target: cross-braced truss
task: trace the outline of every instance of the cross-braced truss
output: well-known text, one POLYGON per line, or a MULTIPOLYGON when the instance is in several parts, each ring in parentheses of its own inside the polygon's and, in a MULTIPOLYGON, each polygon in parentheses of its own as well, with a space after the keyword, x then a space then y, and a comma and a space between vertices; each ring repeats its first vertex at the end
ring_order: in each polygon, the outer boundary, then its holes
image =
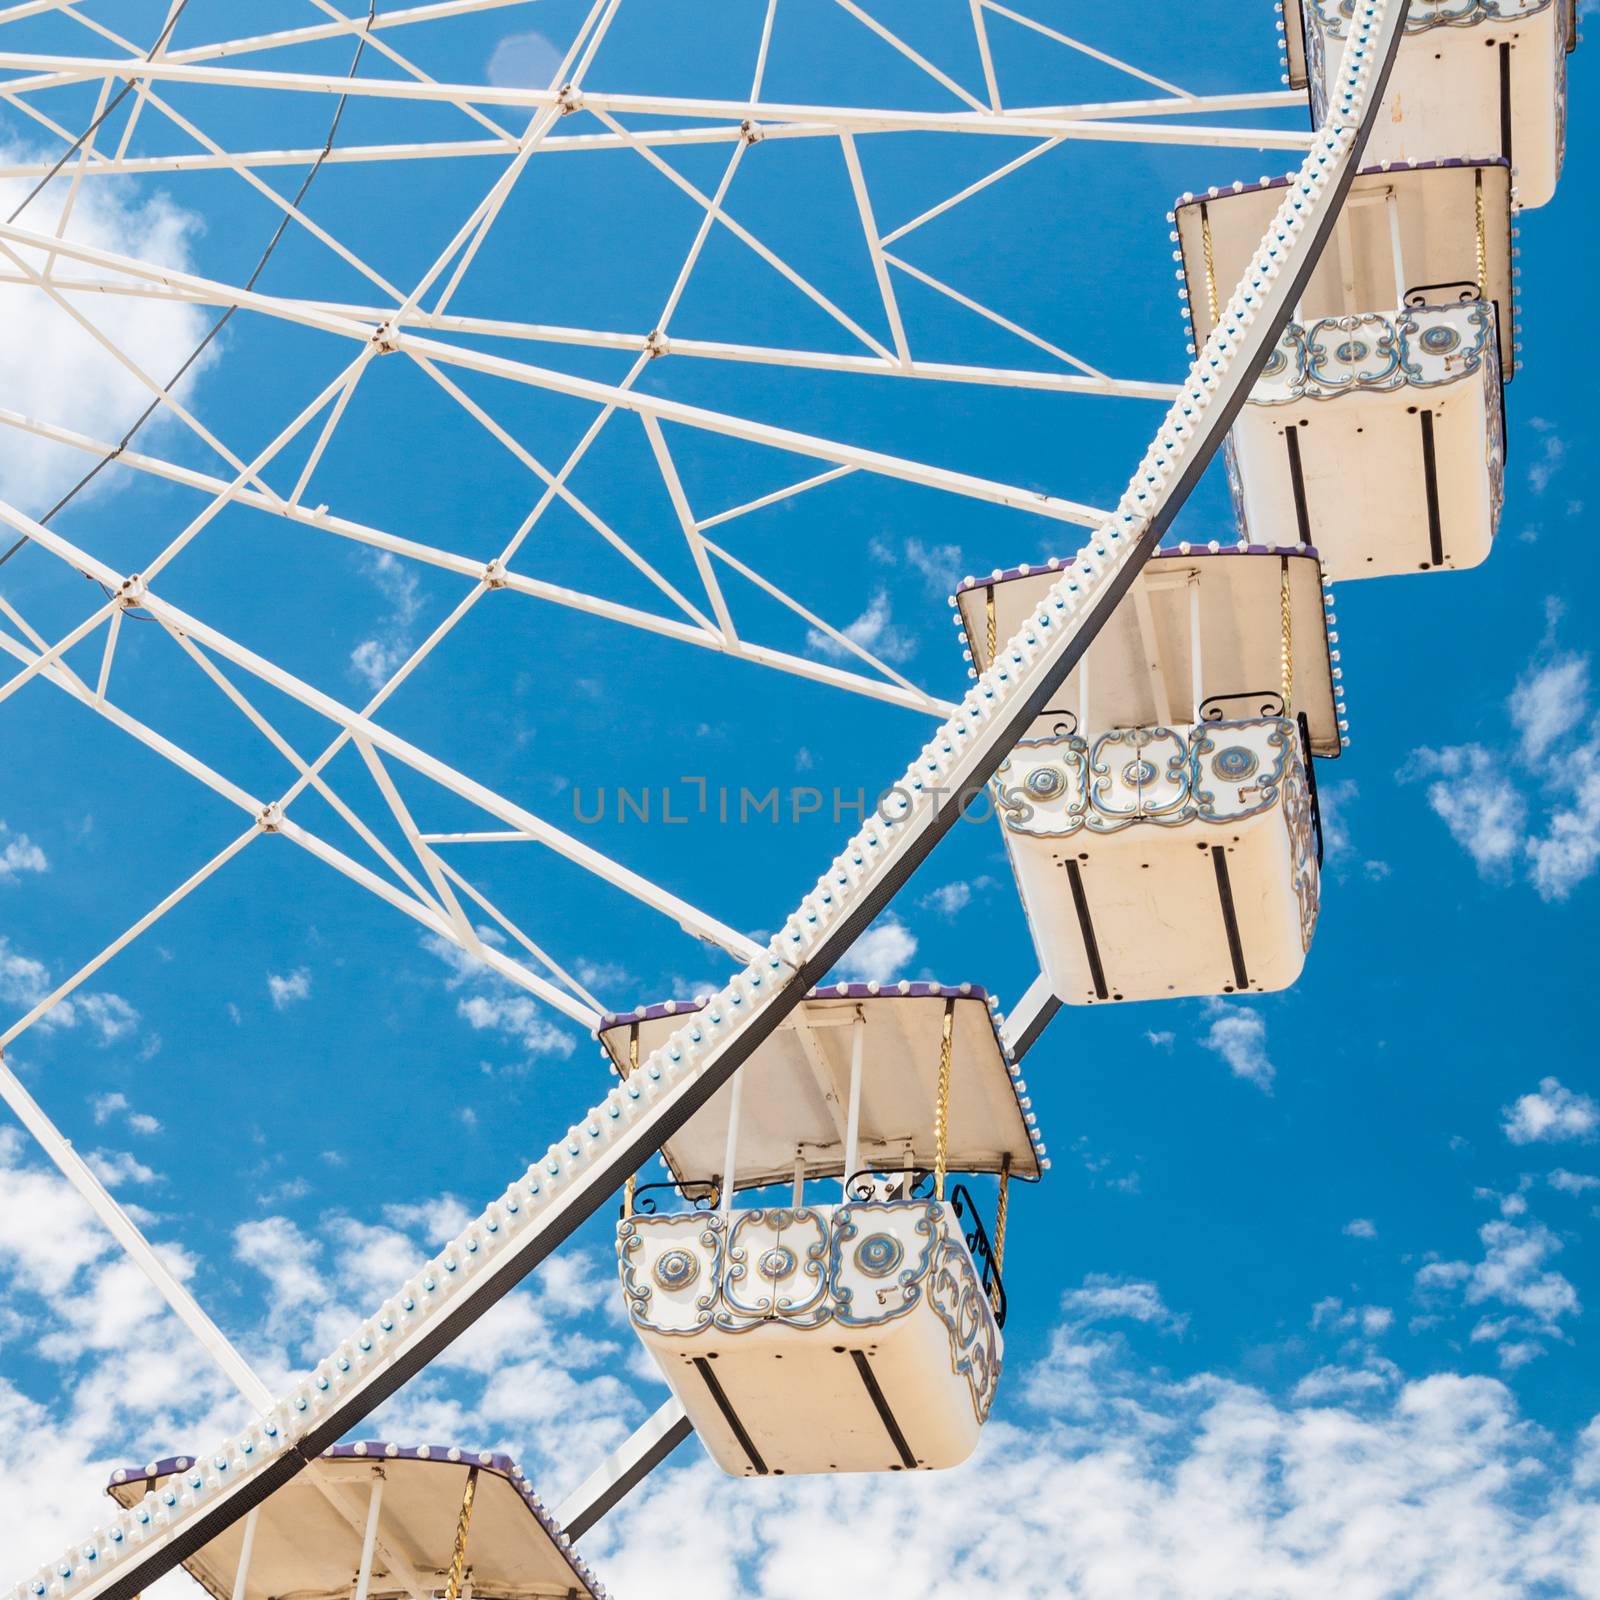
MULTIPOLYGON (((0 424, 100 467, 173 485, 194 509, 135 559, 108 560, 19 505, 0 501, 15 567, 0 574, 0 647, 16 664, 0 696, 63 694, 238 808, 243 829, 1 1033, 1 1052, 179 903, 266 834, 296 845, 576 1022, 593 1027, 603 1007, 547 938, 537 939, 471 880, 457 846, 513 840, 537 844, 758 971, 768 954, 734 927, 399 734, 385 716, 392 699, 476 608, 536 602, 937 719, 981 716, 914 682, 836 607, 837 588, 798 595, 738 533, 768 509, 877 479, 1014 516, 1020 541, 1058 522, 1103 531, 1138 519, 1129 492, 1116 513, 1066 496, 704 402, 705 372, 734 373, 770 411, 783 400, 770 375, 858 382, 856 416, 870 418, 886 383, 1023 390, 1064 399, 1160 402, 1178 442, 1198 385, 1108 373, 1098 340, 1077 350, 915 256, 919 229, 995 197, 1062 150, 1085 143, 1278 149, 1327 163, 1330 137, 1229 120, 1301 103, 1280 92, 1196 95, 998 0, 969 0, 960 50, 937 32, 942 66, 868 5, 834 0, 861 47, 884 53, 919 86, 902 108, 777 101, 765 92, 782 41, 780 0, 745 10, 748 92, 704 98, 618 92, 607 85, 606 48, 627 26, 624 0, 591 0, 544 84, 443 80, 420 64, 455 25, 518 0, 456 0, 349 16, 328 0, 305 0, 312 20, 268 34, 195 42, 220 13, 197 0, 168 0, 153 44, 125 37, 115 7, 31 0, 0 10, 0 99, 20 135, 0 155, 8 219, 0 224, 0 295, 27 293, 95 345, 149 398, 150 437, 90 438, 65 416, 0 409, 0 424), (228 519, 247 516, 434 572, 455 598, 427 635, 384 664, 357 705, 174 602, 174 578, 228 519), (602 328, 495 315, 495 228, 541 171, 620 160, 691 220, 687 246, 647 322, 602 328), (402 532, 316 497, 329 465, 360 429, 362 387, 398 363, 432 402, 491 441, 504 474, 525 486, 527 513, 485 543, 402 532), (84 241, 70 224, 88 186, 141 175, 206 184, 209 202, 259 204, 272 242, 293 239, 304 282, 327 282, 329 295, 296 294, 196 271, 84 241), (324 370, 297 412, 258 449, 235 448, 204 398, 229 380, 230 352, 197 393, 119 345, 108 308, 131 300, 187 307, 317 351, 324 370), (284 787, 263 791, 231 778, 117 687, 119 644, 133 625, 160 630, 178 661, 252 726, 289 767, 284 787), (846 295, 740 215, 739 198, 771 151, 800 148, 835 162, 846 211, 815 226, 852 230, 865 294, 846 295), (407 279, 343 226, 351 202, 319 209, 311 182, 325 170, 365 169, 380 196, 404 173, 448 163, 463 216, 407 279), (732 244, 747 255, 753 283, 791 298, 797 327, 823 331, 808 348, 680 332, 690 287, 709 252, 732 244), (994 36, 1003 27, 1135 85, 1136 98, 1012 104, 994 36), (627 526, 584 471, 622 433, 658 513, 647 540, 627 526), (308 103, 333 124, 320 144, 260 149, 217 113, 219 88, 298 125, 308 103), (875 140, 923 141, 952 181, 911 210, 873 170, 875 140), (4 579, 52 562, 96 586, 72 605, 47 633, 4 579), (630 599, 551 573, 539 542, 560 517, 562 547, 578 535, 628 579, 630 599), (732 478, 760 492, 703 502, 685 465, 704 439, 740 452, 732 478), (358 755, 385 814, 365 815, 326 775, 343 751, 358 755), (417 793, 439 794, 499 825, 443 832, 418 811, 417 793), (328 734, 319 749, 300 748, 265 707, 284 698, 315 715, 328 734), (367 854, 321 836, 293 814, 308 791, 330 807, 367 854), (382 139, 348 143, 335 137, 346 106, 370 108, 382 139), (304 70, 317 47, 345 53, 342 68, 304 70), (291 199, 273 182, 280 169, 303 180, 291 199), (986 360, 957 360, 965 329, 986 360), (1001 340, 1016 352, 1009 366, 987 360, 1001 340), (562 418, 543 437, 528 416, 562 418), (789 634, 758 639, 782 614, 789 634), (49 49, 26 31, 50 23, 49 49), (481 917, 512 943, 486 941, 481 917)), ((0 1090, 153 1277, 156 1258, 10 1073, 0 1067, 0 1090)), ((179 1284, 161 1290, 255 1404, 258 1386, 179 1284)), ((808 973, 809 951, 770 962, 788 980, 808 973)))

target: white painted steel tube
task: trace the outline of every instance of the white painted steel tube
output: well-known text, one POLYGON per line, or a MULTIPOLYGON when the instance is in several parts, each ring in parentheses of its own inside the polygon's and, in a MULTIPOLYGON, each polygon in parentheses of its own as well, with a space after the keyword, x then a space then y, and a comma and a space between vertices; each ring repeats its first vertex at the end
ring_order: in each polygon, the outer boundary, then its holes
POLYGON ((861 1088, 863 1064, 865 1021, 858 1005, 852 1027, 850 1079, 848 1101, 844 1169, 841 1178, 844 1201, 850 1201, 849 1179, 857 1169, 858 1157, 861 1088))

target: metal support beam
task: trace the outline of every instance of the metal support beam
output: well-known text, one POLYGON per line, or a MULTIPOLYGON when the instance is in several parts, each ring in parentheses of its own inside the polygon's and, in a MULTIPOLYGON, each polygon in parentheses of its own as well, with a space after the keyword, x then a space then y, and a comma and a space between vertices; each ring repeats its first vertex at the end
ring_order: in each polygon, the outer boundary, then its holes
POLYGON ((680 1401, 675 1397, 666 1401, 621 1447, 609 1454, 600 1465, 553 1513, 558 1524, 574 1543, 583 1536, 694 1433, 680 1401))
POLYGON ((1282 205, 1111 518, 1100 527, 948 721, 938 728, 900 779, 900 800, 858 830, 761 954, 731 980, 428 1264, 404 1284, 256 1423, 197 1458, 204 1464, 183 1503, 168 1509, 151 1496, 34 1573, 3 1600, 24 1600, 33 1581, 61 1600, 130 1600, 292 1478, 422 1369, 540 1264, 725 1083, 850 949, 973 802, 1113 613, 1217 450, 1296 304, 1349 187, 1401 36, 1408 0, 1363 0, 1332 98, 1335 112, 1285 193, 1282 205))

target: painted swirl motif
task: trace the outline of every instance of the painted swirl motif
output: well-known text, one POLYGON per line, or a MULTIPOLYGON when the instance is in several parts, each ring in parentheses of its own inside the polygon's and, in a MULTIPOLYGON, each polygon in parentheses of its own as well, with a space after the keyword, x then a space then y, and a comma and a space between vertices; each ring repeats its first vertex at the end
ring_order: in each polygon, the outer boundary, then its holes
POLYGON ((1008 820, 1026 823, 1037 819, 1040 832, 1055 832, 1050 820, 1059 816, 1082 816, 1086 804, 1085 773, 1088 746, 1077 735, 1061 735, 1035 741, 1022 741, 998 770, 992 783, 995 808, 1008 820), (1034 749, 1049 750, 1048 760, 1036 760, 1023 754, 1034 749))
POLYGON ((757 1261, 757 1271, 764 1278, 775 1283, 780 1282, 791 1275, 795 1270, 798 1264, 793 1252, 781 1246, 777 1246, 765 1251, 757 1261))
POLYGON ((700 1333, 712 1325, 713 1309, 721 1291, 720 1274, 723 1256, 723 1218, 696 1213, 690 1216, 624 1219, 619 1225, 617 1243, 621 1279, 630 1318, 637 1325, 685 1335, 700 1333), (684 1293, 705 1278, 705 1289, 691 1298, 684 1293))
POLYGON ((1242 745, 1232 745, 1219 750, 1210 763, 1214 774, 1226 782, 1241 782, 1249 778, 1258 769, 1259 761, 1254 752, 1242 745))
POLYGON ((993 1404, 1001 1366, 999 1333, 970 1256, 947 1238, 941 1241, 929 1283, 929 1304, 947 1329, 953 1371, 967 1379, 969 1394, 978 1423, 985 1423, 993 1404))
POLYGON ((865 1237, 857 1246, 853 1257, 856 1267, 866 1276, 873 1278, 886 1277, 896 1270, 904 1258, 904 1247, 892 1234, 877 1233, 865 1237))
POLYGON ((1317 860, 1315 825, 1308 788, 1302 771, 1297 764, 1286 777, 1283 786, 1283 814, 1289 838, 1291 857, 1291 879, 1298 907, 1302 951, 1310 951, 1320 908, 1320 873, 1317 860))
MULTIPOLYGON (((1407 35, 1421 34, 1440 27, 1471 27, 1487 23, 1523 21, 1549 9, 1556 0, 1412 0, 1406 19, 1405 30, 1407 35)), ((1310 0, 1310 19, 1316 29, 1333 38, 1347 38, 1358 0, 1310 0)))
POLYGON ((1087 764, 1091 781, 1081 803, 1048 808, 1021 800, 1035 772, 1057 770, 1060 745, 1071 742, 1082 749, 1081 738, 1025 741, 1017 746, 995 783, 997 808, 1006 831, 1035 838, 1066 838, 1084 829, 1103 835, 1138 825, 1178 826, 1194 820, 1227 825, 1275 806, 1286 770, 1301 768, 1296 730, 1285 718, 1268 717, 1202 723, 1184 731, 1161 728, 1111 731, 1094 739, 1087 764))
POLYGON ((1389 392, 1406 387, 1429 388, 1450 384, 1475 374, 1498 378, 1498 338, 1494 306, 1476 300, 1455 304, 1408 307, 1402 311, 1324 318, 1307 324, 1289 323, 1250 396, 1252 405, 1279 405, 1311 400, 1329 400, 1357 392, 1389 392))
POLYGON ((1245 723, 1209 723, 1196 730, 1193 744, 1195 784, 1194 800, 1197 817, 1209 822, 1232 822, 1267 811, 1278 802, 1285 769, 1291 762, 1296 770, 1301 770, 1297 734, 1293 724, 1282 718, 1267 718, 1245 723), (1201 773, 1206 764, 1218 777, 1219 736, 1225 729, 1240 741, 1229 747, 1232 765, 1243 766, 1245 757, 1253 756, 1256 764, 1244 778, 1225 777, 1215 791, 1201 785, 1201 773), (1225 792, 1232 788, 1231 799, 1225 792))
POLYGON ((681 1290, 693 1284, 700 1274, 700 1262, 694 1254, 681 1249, 671 1249, 658 1256, 652 1269, 652 1277, 659 1286, 669 1291, 681 1290))
POLYGON ((968 1377, 980 1415, 986 1415, 999 1362, 999 1332, 961 1231, 943 1203, 931 1201, 852 1202, 835 1208, 768 1209, 733 1213, 731 1232, 721 1216, 654 1216, 625 1219, 618 1226, 618 1254, 630 1321, 653 1333, 692 1337, 711 1329, 736 1334, 775 1324, 816 1329, 831 1321, 845 1328, 879 1327, 906 1317, 928 1303, 952 1332, 952 1371, 968 1377), (704 1284, 707 1290, 689 1302, 683 1291, 704 1284), (794 1294, 773 1293, 779 1286, 796 1286, 794 1294))
POLYGON ((1139 820, 1171 825, 1188 820, 1188 750, 1184 735, 1164 726, 1109 730, 1094 740, 1088 763, 1091 806, 1084 820, 1091 831, 1114 831, 1139 820), (1125 761, 1122 755, 1131 749, 1134 759, 1125 761))

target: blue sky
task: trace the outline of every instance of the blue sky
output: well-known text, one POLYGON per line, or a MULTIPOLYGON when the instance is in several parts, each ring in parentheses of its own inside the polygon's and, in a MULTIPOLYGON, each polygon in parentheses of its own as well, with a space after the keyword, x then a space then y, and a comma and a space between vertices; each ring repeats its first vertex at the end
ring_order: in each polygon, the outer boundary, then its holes
MULTIPOLYGON (((1562 188, 1521 224, 1523 367, 1508 394, 1508 500, 1494 557, 1474 573, 1342 586, 1336 598, 1353 744, 1320 774, 1330 844, 1320 926, 1302 981, 1272 998, 1064 1011, 1025 1066, 1054 1169, 1011 1207, 1006 1381, 982 1457, 947 1480, 750 1485, 721 1482, 693 1446, 586 1543, 616 1593, 795 1595, 804 1576, 916 1594, 1592 1594, 1600 1561, 1600 1378, 1589 1326, 1600 1295, 1600 1113, 1589 1007, 1600 827, 1594 600, 1581 580, 1596 439, 1580 330, 1600 192, 1587 52, 1577 54, 1562 188)), ((260 838, 10 1048, 6 1060, 277 1387, 606 1090, 592 1040, 283 838, 260 838)), ((504 591, 487 597, 382 711, 384 725, 744 932, 771 930, 833 853, 847 818, 619 820, 614 791, 813 787, 876 791, 925 737, 929 718, 504 591)), ((224 1387, 17 1128, 0 1138, 0 1548, 27 1563, 97 1517, 106 1467, 199 1444, 239 1413, 224 1387)), ((7 1025, 244 829, 244 814, 46 683, 0 704, 0 1024, 7 1025)), ((1163 212, 1181 190, 1287 169, 1291 153, 1069 142, 895 246, 909 262, 1120 378, 1175 380, 1183 342, 1163 212)), ((1075 527, 859 473, 716 530, 726 547, 938 697, 965 684, 944 596, 961 576, 1074 549, 1075 527)), ((387 1407, 376 1432, 510 1449, 554 1499, 663 1396, 620 1319, 602 1215, 484 1327, 387 1407)), ((1112 505, 1159 414, 1152 403, 698 361, 653 362, 641 389, 1098 505, 1112 505)), ((453 575, 235 505, 173 563, 161 593, 344 703, 358 706, 466 591, 453 575)), ((649 332, 701 214, 631 150, 536 158, 451 303, 461 315, 649 332)), ((350 519, 483 560, 497 553, 538 496, 530 473, 405 357, 371 361, 304 498, 350 519)), ((614 1009, 709 987, 727 959, 535 845, 452 846, 449 861, 614 1009)), ((1037 971, 997 830, 958 826, 849 964, 862 975, 972 980, 1014 1001, 1037 971)), ((768 140, 746 152, 729 211, 880 340, 884 317, 836 142, 768 140)), ((85 181, 71 236, 238 284, 249 274, 278 215, 232 171, 85 181)), ((500 160, 326 166, 305 209, 405 292, 500 171, 500 160)), ((1048 0, 1029 12, 1197 92, 1277 85, 1269 8, 1160 6, 1086 12, 1048 0)), ((245 458, 262 449, 354 353, 330 335, 241 314, 183 392, 208 429, 245 458)), ((737 99, 747 92, 760 14, 719 0, 697 12, 626 0, 587 77, 592 87, 737 99)), ((281 794, 292 772, 154 622, 125 625, 112 698, 256 794, 281 794)), ((837 5, 781 0, 765 91, 772 101, 943 108, 955 102, 837 5)), ((115 439, 144 401, 61 314, 7 284, 3 407, 115 439)), ((678 337, 849 350, 851 337, 734 237, 715 231, 671 324, 678 337)), ((620 416, 573 475, 574 491, 694 601, 706 603, 641 427, 620 416)), ((544 0, 393 35, 438 80, 516 82, 547 75, 581 8, 544 0)), ((193 491, 113 468, 55 526, 120 571, 146 562, 205 502, 193 491)), ((1023 141, 871 136, 858 142, 882 229, 897 226, 1027 146, 1023 141)), ((327 99, 166 86, 168 100, 230 149, 321 146, 327 99)), ((670 425, 665 435, 697 514, 734 506, 819 470, 795 457, 670 425)), ((1111 70, 992 17, 1007 104, 1055 104, 1145 92, 1111 70)), ((660 596, 568 508, 555 508, 521 553, 520 571, 637 606, 660 596)), ((1050 358, 899 275, 910 341, 923 359, 1049 368, 1050 358)), ((560 464, 594 408, 469 372, 461 387, 544 462, 560 464)), ((0 595, 52 639, 100 602, 84 579, 31 548, 0 569, 0 595)), ((153 371, 174 367, 207 325, 194 306, 106 295, 90 308, 153 371)), ((372 306, 380 291, 294 227, 261 278, 263 292, 372 306)), ((0 496, 38 516, 88 459, 10 427, 0 431, 0 496)), ((964 5, 869 7, 969 87, 981 83, 964 5)), ((352 100, 338 143, 473 136, 459 112, 352 100)), ((315 10, 193 2, 173 46, 318 19, 315 10)), ((628 353, 461 336, 458 343, 616 383, 628 353)), ((762 643, 812 654, 806 624, 730 577, 729 600, 762 643)), ((397 786, 427 831, 497 826, 465 802, 398 768, 397 786)), ((344 750, 326 777, 391 848, 404 846, 359 758, 344 750)), ((108 51, 66 18, 0 28, 5 51, 108 51)), ((249 692, 302 754, 322 750, 331 725, 273 689, 249 692)), ((1180 518, 1179 537, 1229 537, 1226 486, 1211 472, 1180 518)), ((227 477, 210 450, 169 420, 141 434, 138 449, 227 477)), ((262 67, 343 73, 351 50, 341 40, 260 57, 262 67)), ((41 129, 5 112, 0 162, 55 156, 41 129)), ((304 797, 292 816, 353 855, 364 849, 321 798, 304 797)), ((690 182, 714 189, 729 153, 719 145, 667 153, 690 182)), ((146 109, 130 153, 196 148, 146 109)), ((94 114, 91 88, 38 102, 71 129, 94 114)), ((161 8, 119 5, 114 26, 148 43, 161 8)), ((292 487, 315 429, 266 472, 292 487)), ((22 220, 53 224, 58 184, 22 220)), ((68 659, 92 677, 98 638, 68 659)), ((292 194, 301 168, 264 173, 292 194)))

